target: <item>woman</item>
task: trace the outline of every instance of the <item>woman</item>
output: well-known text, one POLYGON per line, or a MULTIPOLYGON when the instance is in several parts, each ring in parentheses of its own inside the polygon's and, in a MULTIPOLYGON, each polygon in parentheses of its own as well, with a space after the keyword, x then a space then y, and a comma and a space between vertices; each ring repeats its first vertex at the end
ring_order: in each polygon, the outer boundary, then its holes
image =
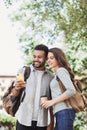
POLYGON ((48 100, 41 103, 42 107, 46 108, 50 108, 48 107, 53 106, 53 111, 56 118, 56 121, 55 130, 73 130, 73 124, 75 117, 75 112, 71 106, 70 105, 68 100, 66 99, 68 99, 76 93, 73 83, 74 79, 74 75, 73 72, 72 72, 68 62, 64 53, 61 49, 57 48, 52 48, 49 50, 48 57, 48 63, 49 67, 53 69, 55 72, 55 76, 53 80, 51 81, 50 85, 52 97, 52 100, 48 100), (60 80, 61 80, 66 89, 64 92, 61 92, 61 89, 59 84, 60 80), (67 101, 67 104, 64 102, 67 101), (61 79, 59 80, 56 79, 61 79))

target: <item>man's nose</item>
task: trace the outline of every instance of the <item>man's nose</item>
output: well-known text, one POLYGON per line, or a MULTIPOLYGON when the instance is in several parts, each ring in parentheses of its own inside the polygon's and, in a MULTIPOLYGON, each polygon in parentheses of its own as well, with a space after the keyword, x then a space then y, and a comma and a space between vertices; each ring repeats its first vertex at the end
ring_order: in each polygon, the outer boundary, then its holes
POLYGON ((35 57, 34 60, 37 61, 40 59, 37 57, 35 57))

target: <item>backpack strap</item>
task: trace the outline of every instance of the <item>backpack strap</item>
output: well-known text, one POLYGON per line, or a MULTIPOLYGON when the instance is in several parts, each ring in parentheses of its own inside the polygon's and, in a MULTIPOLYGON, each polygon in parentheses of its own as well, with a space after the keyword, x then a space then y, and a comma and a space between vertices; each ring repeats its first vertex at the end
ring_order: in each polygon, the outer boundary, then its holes
MULTIPOLYGON (((65 87, 62 82, 58 76, 56 76, 56 80, 58 81, 61 92, 64 93, 66 91, 65 87)), ((69 107, 69 105, 68 100, 64 100, 65 105, 68 107, 69 107)))
MULTIPOLYGON (((31 70, 29 66, 23 66, 25 67, 24 78, 25 83, 28 78, 30 74, 31 70)), ((25 88, 23 88, 21 92, 22 96, 21 98, 21 102, 23 102, 25 95, 26 95, 25 88), (22 95, 22 93, 23 93, 23 94, 22 95)))
POLYGON ((24 66, 25 70, 24 75, 24 80, 25 82, 28 78, 30 74, 30 70, 31 71, 29 66, 24 66))

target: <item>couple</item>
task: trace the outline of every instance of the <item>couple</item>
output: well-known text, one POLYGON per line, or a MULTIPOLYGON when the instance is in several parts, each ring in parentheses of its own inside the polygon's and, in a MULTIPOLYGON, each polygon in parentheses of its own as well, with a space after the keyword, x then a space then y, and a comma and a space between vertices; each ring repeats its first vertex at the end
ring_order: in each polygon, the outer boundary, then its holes
POLYGON ((32 65, 30 65, 31 70, 29 78, 28 78, 26 83, 22 81, 16 81, 15 86, 14 92, 14 96, 17 96, 18 93, 20 88, 25 87, 26 87, 26 94, 24 100, 21 104, 18 110, 15 115, 16 119, 17 119, 16 126, 16 130, 44 130, 48 129, 53 130, 54 126, 56 130, 73 130, 73 122, 75 118, 75 113, 71 106, 67 107, 64 101, 65 100, 69 98, 71 96, 75 94, 75 90, 72 82, 74 79, 74 75, 71 70, 67 61, 65 55, 62 50, 58 48, 54 48, 48 49, 48 47, 42 44, 35 46, 33 53, 33 61, 32 65), (66 88, 66 90, 63 94, 60 89, 59 84, 56 78, 57 76, 60 78, 66 88), (45 63, 47 60, 49 67, 53 69, 55 72, 55 76, 45 68, 45 63), (46 96, 49 100, 41 102, 41 98, 42 96, 46 96), (50 113, 50 122, 48 126, 48 123, 48 109, 50 113), (56 124, 54 124, 54 121, 53 114, 56 118, 56 124), (52 109, 52 105, 53 107, 53 112, 52 109))

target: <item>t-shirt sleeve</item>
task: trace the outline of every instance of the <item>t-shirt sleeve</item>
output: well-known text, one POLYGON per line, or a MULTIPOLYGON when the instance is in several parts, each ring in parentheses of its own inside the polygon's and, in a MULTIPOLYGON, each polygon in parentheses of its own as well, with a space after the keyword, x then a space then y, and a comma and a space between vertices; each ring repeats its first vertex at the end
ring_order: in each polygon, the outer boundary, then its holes
POLYGON ((65 93, 66 93, 67 96, 73 96, 76 92, 75 88, 71 80, 69 73, 65 68, 62 67, 58 69, 57 74, 57 75, 62 82, 66 89, 65 93))

